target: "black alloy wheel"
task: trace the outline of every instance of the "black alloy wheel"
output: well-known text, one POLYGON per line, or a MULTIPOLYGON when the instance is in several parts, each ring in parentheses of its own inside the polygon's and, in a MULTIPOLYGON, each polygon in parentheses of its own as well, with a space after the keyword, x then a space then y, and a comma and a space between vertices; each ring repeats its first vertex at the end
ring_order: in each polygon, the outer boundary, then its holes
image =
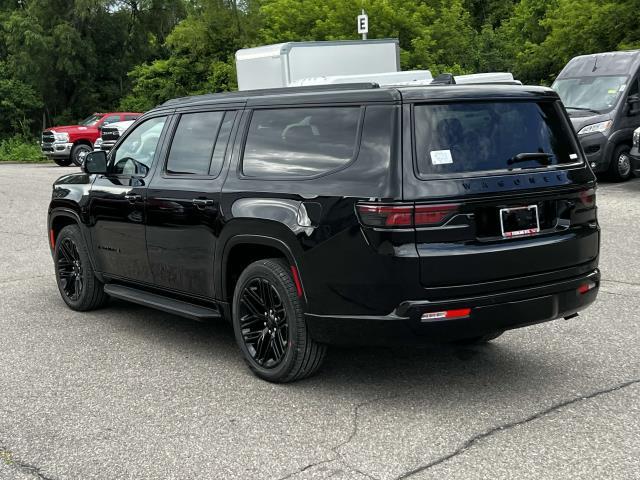
POLYGON ((315 341, 308 332, 304 314, 303 299, 293 278, 291 268, 283 259, 274 258, 254 261, 241 274, 235 286, 232 307, 232 320, 236 341, 250 370, 257 376, 267 381, 281 383, 291 382, 310 376, 319 369, 326 354, 326 346, 315 341))
POLYGON ((276 289, 266 278, 254 278, 243 288, 240 299, 239 311, 241 334, 248 352, 256 363, 266 368, 273 368, 281 363, 287 350, 288 336, 288 329, 287 314, 282 301, 276 289))
POLYGON ((71 238, 64 238, 57 246, 57 271, 60 282, 61 290, 71 301, 77 301, 80 297, 83 291, 83 273, 82 262, 76 245, 71 238))
POLYGON ((83 237, 77 225, 67 225, 55 235, 54 260, 57 285, 64 301, 72 309, 78 311, 85 311, 97 309, 105 305, 108 300, 108 296, 104 291, 104 285, 95 275, 83 237))

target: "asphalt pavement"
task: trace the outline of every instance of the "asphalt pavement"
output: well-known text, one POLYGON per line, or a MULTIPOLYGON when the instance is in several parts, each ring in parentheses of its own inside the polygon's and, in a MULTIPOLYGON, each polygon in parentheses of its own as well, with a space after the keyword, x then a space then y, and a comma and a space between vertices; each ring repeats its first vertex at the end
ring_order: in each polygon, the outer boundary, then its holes
POLYGON ((313 378, 290 385, 273 385, 255 378, 244 365, 228 324, 203 324, 114 300, 106 310, 80 314, 67 309, 57 290, 46 235, 46 213, 53 179, 75 169, 44 165, 0 165, 0 479, 86 480, 91 479, 450 479, 640 479, 640 179, 623 184, 601 184, 598 193, 599 216, 603 231, 601 266, 604 279, 597 302, 573 321, 560 320, 509 332, 489 345, 480 347, 368 348, 332 349, 322 370, 313 378))

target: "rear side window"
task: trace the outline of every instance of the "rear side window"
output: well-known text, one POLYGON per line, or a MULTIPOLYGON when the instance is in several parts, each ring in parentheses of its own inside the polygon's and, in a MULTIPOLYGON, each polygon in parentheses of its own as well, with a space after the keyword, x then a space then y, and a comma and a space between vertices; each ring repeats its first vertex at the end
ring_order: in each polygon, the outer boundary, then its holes
POLYGON ((181 115, 178 125, 175 132, 168 157, 166 171, 170 174, 185 174, 208 175, 217 136, 224 116, 224 112, 200 112, 181 115))
POLYGON ((125 115, 124 118, 125 121, 128 121, 135 120, 140 116, 138 115, 125 115))
POLYGON ((242 165, 242 173, 249 177, 308 177, 323 174, 343 167, 353 159, 356 151, 358 130, 362 109, 358 107, 317 107, 265 110, 257 110, 253 113, 247 137, 242 165))
POLYGON ((571 134, 561 116, 557 105, 553 102, 471 102, 467 103, 416 105, 414 110, 415 126, 415 141, 417 168, 419 175, 430 175, 525 169, 577 162, 579 158, 575 150, 571 134))

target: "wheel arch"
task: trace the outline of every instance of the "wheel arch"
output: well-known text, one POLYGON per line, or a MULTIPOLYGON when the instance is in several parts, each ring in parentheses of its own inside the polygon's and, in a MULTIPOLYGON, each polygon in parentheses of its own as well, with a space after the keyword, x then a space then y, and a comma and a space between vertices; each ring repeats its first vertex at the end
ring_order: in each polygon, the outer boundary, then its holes
POLYGON ((255 261, 267 258, 283 258, 295 271, 295 275, 299 276, 295 280, 300 286, 302 300, 306 303, 306 293, 302 281, 299 264, 290 246, 283 240, 266 235, 245 233, 234 235, 226 241, 222 250, 219 280, 216 290, 220 292, 222 301, 231 304, 235 284, 239 276, 246 267, 255 261))
POLYGON ((59 207, 55 207, 49 211, 48 234, 50 249, 53 253, 54 246, 60 232, 64 228, 69 225, 77 225, 84 240, 87 247, 88 255, 92 266, 97 277, 102 281, 102 277, 100 273, 96 268, 96 262, 93 253, 93 249, 90 240, 90 236, 86 230, 82 221, 79 213, 69 208, 59 207))
POLYGON ((54 208, 49 215, 49 236, 51 249, 53 247, 61 230, 68 225, 76 224, 80 227, 82 222, 78 213, 70 209, 64 208, 54 208))
POLYGON ((93 147, 93 143, 87 138, 80 138, 73 141, 73 146, 75 146, 81 144, 86 145, 90 147, 93 147))

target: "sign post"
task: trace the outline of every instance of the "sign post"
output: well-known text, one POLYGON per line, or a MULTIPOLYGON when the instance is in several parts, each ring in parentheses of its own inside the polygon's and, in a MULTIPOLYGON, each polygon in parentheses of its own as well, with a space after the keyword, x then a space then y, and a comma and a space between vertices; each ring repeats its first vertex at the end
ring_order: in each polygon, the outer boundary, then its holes
POLYGON ((367 39, 368 27, 368 16, 365 12, 363 8, 362 11, 361 15, 357 15, 357 22, 358 34, 362 34, 362 39, 365 40, 367 39))

